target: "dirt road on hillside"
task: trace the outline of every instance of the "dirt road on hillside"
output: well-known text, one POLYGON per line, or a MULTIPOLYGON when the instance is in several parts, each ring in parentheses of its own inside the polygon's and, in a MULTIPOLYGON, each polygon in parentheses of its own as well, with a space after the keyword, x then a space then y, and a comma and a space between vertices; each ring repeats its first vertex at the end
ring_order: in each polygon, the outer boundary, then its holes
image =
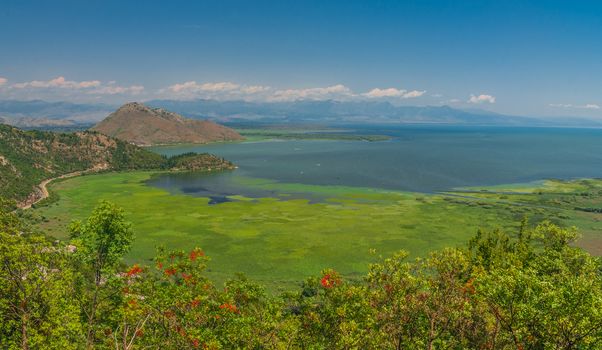
POLYGON ((95 172, 102 170, 106 170, 108 167, 105 165, 98 165, 86 170, 73 172, 56 177, 44 180, 36 186, 35 194, 34 198, 25 201, 18 204, 18 208, 23 209, 28 209, 32 207, 32 206, 49 197, 49 192, 47 186, 53 181, 58 179, 62 179, 69 178, 81 175, 86 173, 95 172))

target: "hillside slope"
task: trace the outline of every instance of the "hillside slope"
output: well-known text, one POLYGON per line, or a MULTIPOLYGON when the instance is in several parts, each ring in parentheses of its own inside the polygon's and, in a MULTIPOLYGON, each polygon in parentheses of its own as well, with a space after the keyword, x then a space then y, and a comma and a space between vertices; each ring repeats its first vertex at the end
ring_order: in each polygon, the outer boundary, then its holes
POLYGON ((11 126, 0 124, 0 197, 16 200, 21 207, 36 202, 43 194, 38 185, 45 180, 76 172, 82 172, 90 169, 104 170, 154 169, 177 170, 205 171, 235 169, 234 165, 228 161, 210 154, 189 154, 167 158, 121 140, 115 139, 99 133, 90 131, 71 133, 59 133, 36 131, 24 131, 11 126))
POLYGON ((6 125, 0 124, 0 196, 26 202, 36 196, 34 192, 35 185, 43 180, 68 173, 94 168, 99 169, 112 169, 116 170, 131 169, 160 168, 165 161, 164 157, 119 140, 114 139, 95 132, 59 133, 35 131, 25 131, 6 125))
POLYGON ((140 103, 134 103, 125 104, 91 129, 112 137, 139 145, 171 144, 180 143, 204 143, 220 141, 231 141, 244 139, 236 131, 210 121, 188 119, 174 113, 161 109, 152 109, 140 103))

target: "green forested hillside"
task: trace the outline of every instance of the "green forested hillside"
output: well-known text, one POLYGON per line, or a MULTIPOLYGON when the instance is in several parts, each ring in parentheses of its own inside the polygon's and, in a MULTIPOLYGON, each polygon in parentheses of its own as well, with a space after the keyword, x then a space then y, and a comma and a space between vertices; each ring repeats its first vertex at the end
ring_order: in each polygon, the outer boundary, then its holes
POLYGON ((100 170, 161 169, 202 170, 206 168, 216 170, 233 168, 233 164, 220 158, 206 154, 189 154, 184 157, 169 159, 129 143, 94 132, 59 133, 39 131, 25 131, 6 125, 0 124, 0 196, 22 202, 31 202, 36 199, 35 186, 43 180, 74 172, 91 169, 100 170))
POLYGON ((35 185, 45 179, 76 171, 81 171, 93 168, 102 169, 133 169, 158 168, 163 164, 164 158, 159 155, 121 141, 93 132, 59 133, 36 131, 25 131, 6 125, 0 125, 0 192, 4 197, 22 201, 30 195, 35 185))

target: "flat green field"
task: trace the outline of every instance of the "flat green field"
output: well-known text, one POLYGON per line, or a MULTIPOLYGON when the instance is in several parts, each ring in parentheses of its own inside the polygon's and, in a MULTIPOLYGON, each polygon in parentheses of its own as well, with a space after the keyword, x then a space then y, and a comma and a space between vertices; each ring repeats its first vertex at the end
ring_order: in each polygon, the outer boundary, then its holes
POLYGON ((300 199, 265 198, 253 199, 236 196, 237 201, 208 205, 210 199, 174 194, 144 184, 153 174, 148 172, 128 172, 82 176, 55 183, 50 188, 61 196, 55 203, 36 209, 33 214, 41 219, 39 225, 57 238, 65 238, 69 220, 85 218, 100 200, 105 199, 124 207, 137 235, 128 262, 145 262, 152 257, 158 245, 187 250, 197 246, 202 247, 211 258, 210 275, 218 281, 240 271, 275 288, 286 288, 308 276, 317 274, 321 269, 332 267, 350 277, 365 273, 369 263, 400 249, 407 250, 414 256, 422 256, 435 249, 463 244, 480 228, 516 228, 524 214, 536 221, 546 218, 565 225, 575 225, 581 228, 584 236, 580 244, 595 254, 602 253, 602 214, 573 209, 577 207, 602 208, 602 181, 546 182, 512 188, 468 189, 458 192, 436 195, 382 191, 360 188, 282 184, 257 179, 241 178, 240 182, 250 186, 270 187, 285 196, 287 191, 318 193, 325 199, 316 203, 300 199))

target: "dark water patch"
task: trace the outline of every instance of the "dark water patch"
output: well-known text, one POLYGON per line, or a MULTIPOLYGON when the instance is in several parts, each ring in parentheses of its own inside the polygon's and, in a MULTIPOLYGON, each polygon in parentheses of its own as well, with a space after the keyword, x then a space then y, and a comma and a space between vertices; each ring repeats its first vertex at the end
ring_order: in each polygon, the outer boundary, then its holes
POLYGON ((221 203, 232 202, 233 200, 225 196, 209 196, 209 200, 210 199, 208 203, 210 205, 220 204, 221 203))
POLYGON ((209 192, 206 188, 200 187, 199 187, 186 186, 181 188, 181 191, 186 194, 203 193, 209 193, 209 192))
POLYGON ((312 203, 324 202, 326 196, 319 194, 291 192, 280 192, 275 190, 243 185, 236 181, 238 175, 232 172, 211 173, 199 172, 188 172, 184 173, 165 173, 154 176, 147 180, 145 184, 164 189, 173 194, 181 193, 196 197, 210 198, 209 204, 216 204, 237 201, 229 197, 236 196, 241 196, 252 199, 267 198, 276 198, 283 200, 305 199, 312 203))

